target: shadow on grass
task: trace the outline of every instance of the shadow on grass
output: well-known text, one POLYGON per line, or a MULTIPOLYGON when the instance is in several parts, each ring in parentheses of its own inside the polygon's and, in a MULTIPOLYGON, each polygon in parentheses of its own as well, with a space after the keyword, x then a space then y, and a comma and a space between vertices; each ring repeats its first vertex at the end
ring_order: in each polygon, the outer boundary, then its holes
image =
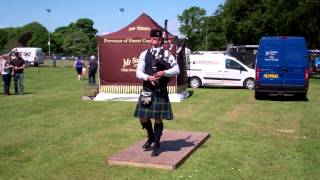
POLYGON ((187 98, 193 97, 191 96, 195 93, 194 92, 193 90, 189 91, 188 89, 188 97, 187 98))
MULTIPOLYGON (((160 144, 160 153, 164 152, 173 151, 180 151, 182 148, 187 147, 191 147, 196 145, 194 144, 196 143, 187 141, 190 137, 190 136, 184 139, 169 140, 165 141, 161 141, 160 144)), ((153 147, 153 146, 151 147, 144 150, 146 151, 151 151, 153 147)))
MULTIPOLYGON (((22 95, 30 95, 35 93, 26 92, 22 95)), ((20 94, 10 93, 11 94, 7 96, 17 96, 20 94)), ((5 96, 3 92, 0 92, 0 96, 5 96)))
POLYGON ((293 95, 289 94, 290 95, 283 95, 271 94, 269 94, 264 95, 257 100, 275 101, 303 101, 307 102, 308 100, 309 99, 302 96, 293 95))
MULTIPOLYGON (((171 151, 181 151, 182 148, 187 147, 191 147, 196 145, 195 143, 191 141, 191 142, 187 140, 191 137, 190 136, 184 139, 169 140, 163 141, 160 144, 160 153, 171 151)), ((150 148, 149 150, 151 150, 150 148)))
POLYGON ((234 86, 215 86, 209 87, 211 86, 207 86, 203 87, 200 88, 204 89, 246 89, 240 86, 232 87, 234 86))
MULTIPOLYGON (((58 68, 73 68, 73 66, 71 65, 56 65, 56 67, 54 67, 51 65, 41 65, 40 68, 53 68, 53 69, 58 68)), ((27 67, 30 68, 38 68, 40 67, 27 67)))

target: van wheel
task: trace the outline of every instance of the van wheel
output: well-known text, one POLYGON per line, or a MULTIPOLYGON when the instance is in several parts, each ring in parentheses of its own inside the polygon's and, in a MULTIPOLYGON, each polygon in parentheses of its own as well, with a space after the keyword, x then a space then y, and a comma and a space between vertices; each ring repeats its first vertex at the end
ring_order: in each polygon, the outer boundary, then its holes
POLYGON ((199 88, 201 85, 201 80, 197 77, 194 77, 190 78, 190 87, 195 88, 199 88))
POLYGON ((250 78, 249 78, 245 80, 243 86, 245 87, 243 88, 250 89, 254 89, 255 85, 255 83, 254 79, 250 78))

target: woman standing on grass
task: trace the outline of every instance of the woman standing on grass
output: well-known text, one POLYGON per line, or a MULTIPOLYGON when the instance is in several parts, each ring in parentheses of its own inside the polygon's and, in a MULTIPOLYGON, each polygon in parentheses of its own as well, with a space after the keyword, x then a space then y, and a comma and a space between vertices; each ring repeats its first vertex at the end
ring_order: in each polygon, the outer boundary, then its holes
POLYGON ((6 96, 11 95, 10 92, 11 73, 12 67, 10 64, 10 57, 7 55, 2 55, 4 56, 0 56, 0 65, 1 69, 2 79, 4 83, 3 85, 4 87, 4 95, 6 96))
POLYGON ((75 61, 73 66, 76 70, 78 75, 77 78, 79 81, 81 79, 82 71, 84 64, 83 60, 79 57, 78 56, 76 61, 75 61))

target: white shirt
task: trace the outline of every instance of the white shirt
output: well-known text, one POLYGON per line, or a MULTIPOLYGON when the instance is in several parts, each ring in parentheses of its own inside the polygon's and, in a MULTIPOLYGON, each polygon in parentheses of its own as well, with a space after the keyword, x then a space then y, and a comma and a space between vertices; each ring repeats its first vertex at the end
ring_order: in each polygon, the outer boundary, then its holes
POLYGON ((1 74, 5 75, 8 74, 7 69, 9 68, 8 65, 7 61, 5 60, 0 60, 0 64, 1 74))
POLYGON ((1 75, 2 73, 3 62, 2 57, 0 57, 0 71, 1 75))
MULTIPOLYGON (((169 52, 170 51, 166 50, 164 52, 164 57, 163 59, 168 63, 170 63, 171 67, 170 69, 164 71, 165 73, 165 75, 163 76, 169 77, 173 77, 181 72, 180 71, 180 70, 176 60, 169 52)), ((139 57, 139 61, 137 66, 136 75, 137 78, 140 79, 147 81, 147 77, 150 75, 145 74, 145 60, 146 54, 149 49, 147 49, 141 53, 139 57)), ((158 53, 161 49, 160 47, 158 48, 150 48, 153 50, 151 51, 156 50, 158 53)))

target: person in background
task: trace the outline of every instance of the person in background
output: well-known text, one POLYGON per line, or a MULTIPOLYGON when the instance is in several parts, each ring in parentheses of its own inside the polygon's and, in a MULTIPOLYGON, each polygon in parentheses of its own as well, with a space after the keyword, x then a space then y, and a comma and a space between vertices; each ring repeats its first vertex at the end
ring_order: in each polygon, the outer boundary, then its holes
POLYGON ((0 73, 1 75, 3 65, 2 64, 5 59, 4 60, 4 55, 1 55, 0 53, 0 73))
POLYGON ((81 80, 82 70, 83 66, 84 68, 84 63, 82 59, 79 57, 78 56, 74 63, 73 67, 76 69, 77 73, 77 79, 80 80, 81 80))
POLYGON ((97 73, 98 63, 96 59, 95 56, 91 55, 90 58, 90 60, 88 64, 89 74, 89 85, 96 85, 95 77, 96 71, 97 73))
POLYGON ((11 95, 10 90, 11 76, 11 72, 12 66, 10 64, 10 56, 6 55, 2 55, 1 57, 0 55, 0 72, 2 76, 2 79, 4 83, 3 85, 4 87, 4 95, 6 96, 11 95))
POLYGON ((179 67, 175 59, 168 50, 164 50, 161 45, 162 43, 162 31, 158 30, 151 30, 150 34, 151 38, 151 43, 152 47, 144 51, 140 54, 139 61, 137 66, 136 75, 137 78, 143 80, 143 89, 139 98, 134 114, 135 117, 139 118, 141 123, 142 127, 146 129, 148 135, 148 139, 142 147, 146 149, 150 147, 154 142, 153 150, 151 154, 152 157, 160 155, 160 139, 162 134, 163 128, 163 124, 162 120, 165 119, 169 120, 173 119, 173 115, 168 95, 167 85, 169 81, 169 77, 173 77, 180 73, 179 67), (151 119, 155 119, 154 128, 152 128, 152 124, 151 119), (164 67, 166 68, 159 68, 164 67))
POLYGON ((16 52, 14 53, 15 57, 11 62, 10 65, 12 66, 13 70, 14 83, 15 89, 15 95, 21 94, 19 95, 24 95, 24 74, 25 62, 21 56, 22 55, 18 52, 16 52))
POLYGON ((51 58, 52 58, 52 61, 53 67, 56 67, 56 61, 57 59, 55 54, 53 54, 51 58))

